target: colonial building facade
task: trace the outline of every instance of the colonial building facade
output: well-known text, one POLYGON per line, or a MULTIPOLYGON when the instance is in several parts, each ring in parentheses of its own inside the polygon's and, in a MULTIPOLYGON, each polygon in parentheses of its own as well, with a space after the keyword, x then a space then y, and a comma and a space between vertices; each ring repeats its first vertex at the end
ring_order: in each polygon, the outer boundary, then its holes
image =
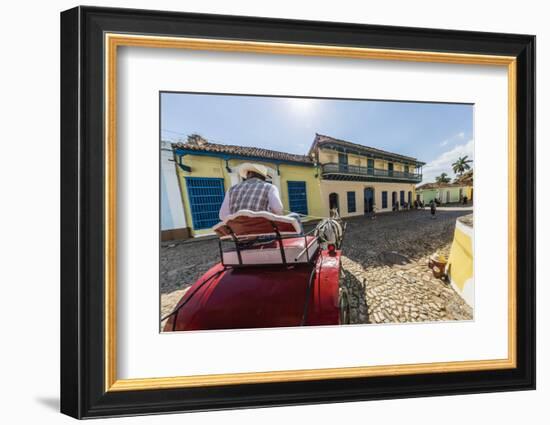
POLYGON ((387 212, 397 207, 401 209, 412 203, 415 198, 415 184, 422 180, 421 168, 424 163, 412 158, 317 134, 307 155, 299 155, 259 148, 211 143, 197 135, 189 136, 187 142, 172 144, 173 157, 183 208, 183 217, 192 237, 211 234, 213 226, 219 222, 218 214, 227 189, 241 181, 240 168, 244 163, 258 163, 268 168, 268 180, 279 189, 285 213, 296 212, 304 216, 304 222, 330 216, 330 210, 337 209, 341 217, 357 216, 374 211, 387 212))
POLYGON ((455 183, 457 183, 464 187, 466 195, 468 199, 473 201, 473 169, 470 169, 460 176, 456 177, 455 183))
POLYGON ((321 216, 324 212, 321 205, 319 181, 316 167, 311 157, 259 148, 211 143, 198 136, 190 136, 186 143, 171 144, 174 152, 186 221, 190 226, 191 235, 194 237, 212 233, 212 227, 219 222, 219 211, 227 190, 241 181, 239 173, 241 164, 252 162, 263 165, 268 168, 268 180, 278 188, 286 214, 291 211, 308 216, 321 216))
POLYGON ((416 196, 415 187, 422 179, 422 167, 424 163, 414 158, 334 138, 317 133, 310 149, 309 154, 318 165, 319 169, 321 196, 324 212, 328 215, 329 210, 337 208, 342 217, 355 216, 373 212, 387 212, 397 208, 402 209, 412 204, 416 196))
POLYGON ((472 186, 468 186, 467 184, 455 182, 456 183, 427 183, 420 186, 416 189, 418 200, 426 204, 430 203, 433 200, 437 200, 442 204, 463 202, 465 196, 470 203, 473 194, 473 190, 472 186))

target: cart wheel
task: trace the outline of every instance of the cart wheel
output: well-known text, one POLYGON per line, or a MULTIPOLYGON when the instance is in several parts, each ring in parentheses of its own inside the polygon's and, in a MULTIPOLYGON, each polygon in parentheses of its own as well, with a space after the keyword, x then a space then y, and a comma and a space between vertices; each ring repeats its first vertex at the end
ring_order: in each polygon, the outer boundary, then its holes
POLYGON ((341 325, 350 324, 350 308, 348 292, 345 288, 341 287, 339 290, 339 324, 341 325))

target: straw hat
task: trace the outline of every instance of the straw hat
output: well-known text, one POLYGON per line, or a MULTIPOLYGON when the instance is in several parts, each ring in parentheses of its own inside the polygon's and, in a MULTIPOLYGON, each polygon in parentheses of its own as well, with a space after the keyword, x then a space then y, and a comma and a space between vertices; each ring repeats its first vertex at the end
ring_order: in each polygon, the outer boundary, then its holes
POLYGON ((266 177, 268 176, 267 172, 267 168, 264 166, 259 164, 249 163, 243 163, 239 168, 239 173, 241 177, 245 179, 247 178, 247 174, 249 171, 254 172, 263 176, 266 177))

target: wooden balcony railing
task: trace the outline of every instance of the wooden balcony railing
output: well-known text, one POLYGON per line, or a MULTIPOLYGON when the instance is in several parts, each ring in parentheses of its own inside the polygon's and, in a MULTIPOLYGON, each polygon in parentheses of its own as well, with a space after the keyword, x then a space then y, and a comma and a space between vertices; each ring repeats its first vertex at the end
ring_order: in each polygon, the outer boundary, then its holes
POLYGON ((422 181, 422 174, 417 173, 382 169, 345 164, 333 163, 329 163, 321 165, 322 177, 337 176, 343 176, 341 177, 350 176, 368 178, 368 180, 386 179, 403 180, 417 183, 422 181))

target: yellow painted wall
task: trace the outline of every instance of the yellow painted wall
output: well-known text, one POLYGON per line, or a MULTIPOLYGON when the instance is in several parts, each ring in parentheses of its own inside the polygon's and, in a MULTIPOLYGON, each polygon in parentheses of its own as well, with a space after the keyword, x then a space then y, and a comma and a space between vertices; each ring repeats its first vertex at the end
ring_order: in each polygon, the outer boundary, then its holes
MULTIPOLYGON (((226 192, 232 185, 231 174, 227 171, 225 160, 215 157, 187 155, 183 157, 183 164, 191 167, 191 173, 187 172, 178 167, 176 168, 182 191, 182 197, 186 221, 189 225, 193 236, 198 236, 212 233, 212 229, 206 229, 194 230, 189 200, 187 196, 187 189, 185 177, 199 177, 224 178, 224 188, 226 192)), ((283 204, 285 210, 289 210, 288 191, 287 181, 305 181, 306 183, 308 206, 308 214, 316 216, 320 216, 322 211, 319 186, 320 182, 319 177, 315 177, 318 173, 315 167, 285 164, 279 166, 280 174, 280 193, 283 204)), ((264 165, 269 168, 276 170, 276 165, 267 161, 254 161, 237 159, 229 160, 229 167, 233 168, 245 162, 252 162, 264 165)))
MULTIPOLYGON (((285 210, 289 208, 288 185, 288 181, 305 181, 306 183, 308 210, 308 215, 316 217, 322 216, 322 209, 320 193, 320 180, 317 168, 311 167, 298 166, 287 164, 283 164, 278 168, 280 169, 281 185, 281 197, 285 210)), ((286 210, 284 214, 289 213, 286 210)))
POLYGON ((184 171, 177 165, 177 172, 182 192, 182 198, 186 221, 190 227, 192 236, 196 236, 213 233, 211 229, 203 229, 197 230, 193 229, 193 223, 189 201, 187 195, 187 187, 185 177, 203 177, 224 178, 224 187, 226 191, 230 186, 230 179, 228 174, 225 169, 225 161, 219 158, 203 156, 186 155, 182 159, 184 164, 191 167, 192 171, 191 173, 184 171))
POLYGON ((454 236, 448 261, 447 267, 447 271, 453 287, 465 300, 469 305, 473 306, 474 283, 473 278, 473 228, 457 221, 454 236))
POLYGON ((318 154, 319 156, 319 161, 321 164, 332 163, 337 163, 338 161, 338 152, 332 150, 324 149, 320 149, 318 154))
POLYGON ((367 159, 366 157, 353 154, 348 154, 348 164, 356 166, 361 166, 366 167, 367 165, 367 159))
POLYGON ((454 237, 449 259, 449 263, 451 267, 450 271, 453 279, 459 289, 462 290, 466 281, 473 275, 472 249, 471 238, 457 227, 455 230, 454 237))
POLYGON ((467 196, 469 201, 471 201, 473 197, 473 186, 466 186, 465 188, 465 192, 467 196))
POLYGON ((388 168, 387 163, 387 161, 381 160, 376 159, 374 164, 375 168, 380 169, 384 169, 384 170, 388 168))

